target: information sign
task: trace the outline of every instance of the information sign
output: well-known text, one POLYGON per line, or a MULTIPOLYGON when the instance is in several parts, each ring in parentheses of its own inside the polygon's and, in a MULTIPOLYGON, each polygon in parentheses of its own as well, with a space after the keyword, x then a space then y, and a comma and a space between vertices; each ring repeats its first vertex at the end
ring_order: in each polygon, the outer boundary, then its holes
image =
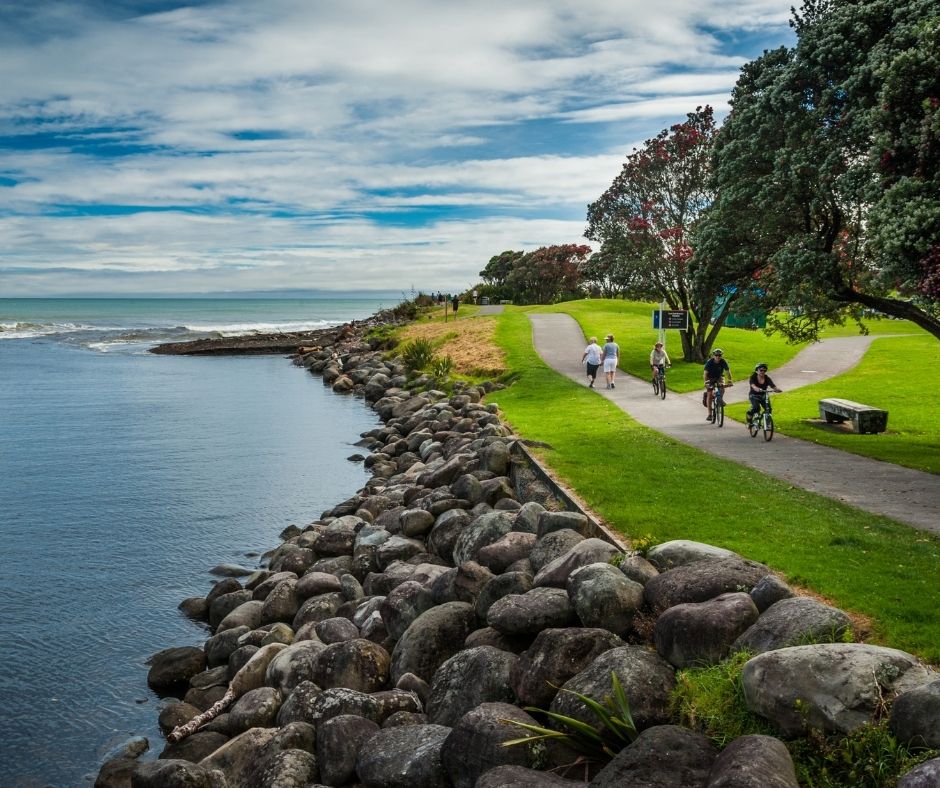
POLYGON ((655 310, 653 313, 653 329, 673 329, 688 330, 688 311, 684 310, 655 310))

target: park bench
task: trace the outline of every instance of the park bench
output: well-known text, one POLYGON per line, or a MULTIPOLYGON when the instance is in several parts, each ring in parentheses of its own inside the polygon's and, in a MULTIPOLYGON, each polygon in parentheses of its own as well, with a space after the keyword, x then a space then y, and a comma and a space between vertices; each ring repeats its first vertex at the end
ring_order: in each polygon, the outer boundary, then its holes
POLYGON ((841 423, 850 420, 856 433, 876 433, 886 431, 888 412, 884 410, 845 399, 835 398, 828 398, 819 401, 820 418, 829 423, 841 423))

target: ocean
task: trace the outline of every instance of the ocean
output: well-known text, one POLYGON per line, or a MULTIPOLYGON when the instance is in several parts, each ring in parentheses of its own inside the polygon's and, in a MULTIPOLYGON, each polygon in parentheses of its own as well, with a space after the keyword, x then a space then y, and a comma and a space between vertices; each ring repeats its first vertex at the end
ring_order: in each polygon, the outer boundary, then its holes
POLYGON ((201 645, 208 633, 176 610, 182 598, 206 594, 216 579, 208 570, 223 562, 257 567, 261 553, 276 546, 287 524, 305 525, 361 487, 368 477, 360 464, 346 461, 361 433, 379 422, 361 399, 334 395, 319 379, 279 356, 221 357, 158 356, 146 352, 154 343, 206 336, 319 328, 365 317, 393 303, 370 300, 309 299, 0 299, 0 732, 0 769, 4 786, 89 786, 109 753, 133 736, 147 736, 154 758, 163 745, 155 722, 163 701, 146 687, 147 658, 169 646, 201 645))

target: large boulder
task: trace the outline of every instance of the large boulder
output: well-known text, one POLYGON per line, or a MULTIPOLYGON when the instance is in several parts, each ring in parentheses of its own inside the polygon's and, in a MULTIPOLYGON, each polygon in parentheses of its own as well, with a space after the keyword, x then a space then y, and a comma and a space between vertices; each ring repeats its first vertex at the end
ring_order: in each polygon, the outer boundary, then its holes
POLYGON ((511 531, 498 540, 480 549, 477 555, 477 562, 497 574, 505 572, 508 567, 519 560, 528 557, 537 540, 535 534, 511 531))
POLYGON ((605 562, 591 564, 575 570, 569 577, 567 583, 567 592, 581 623, 586 627, 597 627, 624 636, 631 628, 634 617, 643 603, 643 586, 627 578, 617 567, 605 562))
POLYGON ((537 529, 537 536, 541 538, 550 533, 567 529, 586 537, 588 533, 589 522, 587 517, 579 512, 559 511, 552 511, 546 510, 539 513, 537 529))
POLYGON ((478 626, 473 605, 462 602, 449 602, 428 610, 420 615, 408 628, 396 644, 392 654, 391 672, 393 682, 397 682, 405 673, 412 673, 430 683, 437 668, 460 649, 469 633, 478 626))
POLYGON ((561 588, 565 588, 569 577, 576 569, 592 564, 606 563, 615 556, 621 554, 620 549, 608 542, 595 538, 589 538, 576 544, 564 554, 551 561, 540 569, 535 576, 533 583, 536 586, 549 586, 561 588))
POLYGON ((478 552, 483 548, 498 541, 512 530, 513 518, 506 512, 495 511, 482 515, 461 530, 456 540, 453 550, 453 560, 455 565, 459 565, 465 561, 476 560, 478 552))
POLYGON ((549 533, 542 537, 538 538, 529 556, 529 560, 533 568, 537 572, 552 561, 566 553, 577 544, 585 540, 584 536, 571 529, 564 529, 549 533))
POLYGON ((509 676, 514 672, 519 658, 514 654, 488 646, 464 649, 446 661, 437 669, 431 682, 431 690, 427 705, 427 715, 431 723, 451 727, 468 711, 484 702, 514 702, 516 698, 509 676))
POLYGON ((567 594, 563 589, 544 587, 530 590, 523 594, 510 594, 496 601, 487 612, 487 624, 506 635, 534 635, 546 628, 572 626, 576 621, 576 614, 567 594))
POLYGON ((480 620, 485 620, 490 607, 499 599, 512 594, 523 594, 532 589, 532 576, 526 573, 513 571, 494 576, 488 580, 481 590, 476 600, 475 607, 476 613, 480 620))
POLYGON ((136 764, 129 781, 124 784, 135 788, 227 788, 224 776, 199 764, 180 759, 166 759, 136 764))
POLYGON ((936 788, 940 783, 940 756, 927 761, 919 765, 902 776, 897 783, 897 788, 936 788))
POLYGON ((546 708, 554 698, 560 686, 591 664, 597 656, 607 651, 624 645, 618 636, 604 629, 584 627, 546 629, 539 633, 530 647, 520 655, 511 672, 512 686, 520 702, 524 705, 546 708))
POLYGON ((668 722, 670 695, 676 684, 675 672, 671 666, 652 650, 639 646, 623 646, 603 652, 586 668, 567 681, 551 703, 550 711, 578 719, 599 729, 601 725, 596 716, 574 693, 584 695, 600 703, 613 692, 612 673, 616 675, 628 701, 635 724, 641 729, 668 722))
POLYGON ((282 702, 281 693, 275 688, 265 686, 250 690, 239 698, 229 712, 229 729, 232 734, 238 734, 254 727, 273 727, 282 702))
POLYGON ((746 735, 733 740, 721 753, 713 764, 707 784, 707 788, 791 788, 799 788, 792 759, 785 745, 780 740, 773 737, 761 735, 746 735))
POLYGON ((307 640, 293 643, 274 657, 268 665, 265 680, 267 685, 278 689, 285 698, 299 685, 303 682, 313 680, 318 656, 327 647, 318 640, 307 640))
POLYGON ((739 558, 717 558, 698 560, 661 573, 647 582, 644 588, 645 601, 657 614, 675 605, 690 602, 703 602, 725 593, 737 591, 749 591, 761 579, 770 573, 767 567, 759 563, 739 558))
POLYGON ((331 786, 340 786, 352 782, 355 776, 357 761, 362 745, 380 731, 380 726, 374 721, 356 715, 340 715, 323 722, 317 731, 316 742, 317 759, 320 771, 320 780, 325 784, 331 786))
POLYGON ((187 684, 191 678, 205 670, 207 663, 206 653, 203 649, 195 647, 176 647, 162 650, 153 655, 147 678, 148 685, 155 690, 171 690, 187 684))
POLYGON ((538 767, 538 748, 527 744, 504 746, 506 742, 529 735, 523 728, 507 723, 507 719, 533 725, 537 724, 533 717, 516 706, 504 703, 485 703, 469 711, 458 721, 445 740, 441 752, 441 759, 447 774, 455 788, 474 788, 478 778, 491 769, 503 765, 538 767))
POLYGON ((712 558, 733 558, 739 556, 732 551, 704 543, 688 540, 673 540, 653 546, 647 551, 646 558, 661 572, 700 560, 712 558))
POLYGON ((383 689, 388 682, 390 662, 390 656, 382 646, 362 638, 357 638, 328 645, 318 654, 313 673, 313 681, 323 688, 344 687, 368 693, 383 689))
POLYGON ((313 752, 315 738, 311 727, 303 723, 294 723, 283 728, 252 728, 233 739, 202 760, 199 764, 208 769, 217 769, 223 773, 228 785, 268 785, 303 786, 310 781, 316 781, 319 777, 313 752), (304 755, 287 755, 294 751, 302 751, 304 755))
POLYGON ((786 736, 798 736, 811 727, 830 732, 847 733, 871 722, 885 698, 928 682, 934 675, 913 656, 898 650, 864 644, 850 643, 799 646, 766 652, 749 660, 741 673, 747 708, 771 721, 786 736))
POLYGON ((940 748, 940 678, 915 687, 899 695, 892 706, 890 717, 890 727, 896 738, 907 746, 921 748, 940 748))
POLYGON ((441 788, 447 784, 441 754, 443 744, 451 732, 450 728, 438 725, 427 724, 399 726, 383 729, 369 739, 367 745, 361 748, 357 759, 356 772, 364 788, 441 788))
POLYGON ((710 771, 718 755, 716 748, 701 734, 675 725, 661 725, 644 730, 634 742, 618 753, 611 761, 590 783, 591 788, 676 788, 705 788, 710 771))
POLYGON ((389 635, 396 640, 400 638, 408 628, 420 615, 434 606, 431 590, 418 582, 411 579, 398 585, 388 593, 381 605, 381 614, 384 621, 389 635))
POLYGON ((669 608, 659 616, 656 622, 654 636, 656 648, 660 655, 677 668, 712 665, 717 663, 727 656, 734 641, 758 619, 758 611, 749 594, 738 592, 723 594, 707 602, 679 604, 669 608))
POLYGON ((782 599, 768 607, 753 624, 739 636, 732 647, 733 651, 748 650, 755 654, 810 642, 842 642, 846 634, 852 631, 851 620, 843 611, 821 603, 809 597, 794 597, 782 599))

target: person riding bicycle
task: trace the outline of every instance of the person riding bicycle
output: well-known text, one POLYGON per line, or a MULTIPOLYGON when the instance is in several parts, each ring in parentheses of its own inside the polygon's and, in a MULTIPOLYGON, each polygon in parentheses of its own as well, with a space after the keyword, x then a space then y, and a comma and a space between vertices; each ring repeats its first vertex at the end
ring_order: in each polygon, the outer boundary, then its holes
POLYGON ((663 343, 658 341, 654 344, 654 349, 651 351, 649 361, 651 368, 653 382, 655 383, 657 380, 658 373, 664 373, 664 369, 666 365, 671 366, 671 361, 663 346, 663 343))
POLYGON ((762 362, 757 364, 749 380, 749 393, 750 409, 745 413, 748 425, 753 418, 759 415, 763 405, 766 409, 765 396, 768 388, 776 393, 782 392, 767 373, 768 365, 762 362))
POLYGON ((728 386, 733 384, 729 365, 723 357, 723 351, 719 349, 714 349, 709 359, 705 363, 703 369, 703 378, 706 391, 705 405, 708 410, 709 414, 705 419, 712 422, 712 403, 716 386, 721 385, 726 373, 728 386))

